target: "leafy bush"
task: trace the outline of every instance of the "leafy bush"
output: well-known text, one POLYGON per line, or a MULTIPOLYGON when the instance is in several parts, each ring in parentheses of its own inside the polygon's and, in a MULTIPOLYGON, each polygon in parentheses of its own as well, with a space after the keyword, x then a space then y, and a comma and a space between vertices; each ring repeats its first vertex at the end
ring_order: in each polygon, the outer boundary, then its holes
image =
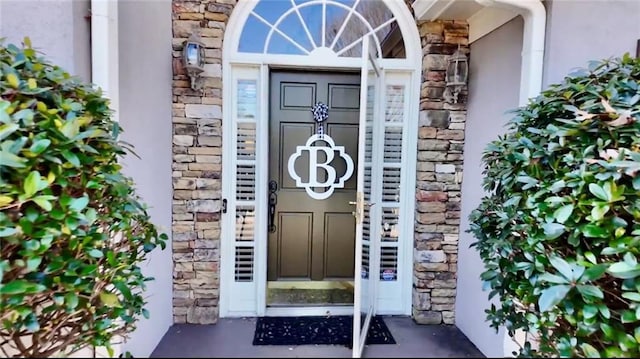
POLYGON ((491 290, 490 297, 498 296, 502 305, 487 310, 487 318, 493 327, 505 326, 511 336, 520 328, 534 337, 519 351, 522 356, 567 357, 640 357, 640 349, 640 208, 640 59, 625 57, 590 63, 589 67, 569 76, 560 84, 553 85, 526 106, 517 109, 506 134, 490 143, 483 154, 485 169, 484 189, 488 194, 470 216, 471 231, 479 241, 474 244, 486 267, 481 277, 491 290))
POLYGON ((39 58, 26 38, 24 47, 0 46, 0 307, 0 347, 5 356, 28 357, 46 357, 63 352, 70 353, 87 346, 105 346, 110 350, 111 341, 132 332, 140 315, 148 316, 143 295, 145 281, 152 279, 143 275, 138 265, 156 245, 164 248, 166 236, 157 232, 144 207, 134 192, 132 180, 122 175, 118 157, 127 154, 128 148, 117 140, 120 126, 111 120, 107 101, 98 90, 77 80, 61 69, 39 58))

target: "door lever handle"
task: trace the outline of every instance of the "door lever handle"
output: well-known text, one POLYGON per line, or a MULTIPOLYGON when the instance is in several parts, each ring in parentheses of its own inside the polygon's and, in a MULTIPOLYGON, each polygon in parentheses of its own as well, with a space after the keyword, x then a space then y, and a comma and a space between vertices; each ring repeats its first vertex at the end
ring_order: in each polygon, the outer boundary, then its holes
POLYGON ((269 182, 269 198, 268 228, 269 232, 273 233, 276 232, 275 219, 275 213, 277 201, 277 193, 276 195, 278 185, 274 179, 269 182))
MULTIPOLYGON (((375 205, 375 203, 364 202, 363 205, 363 206, 370 207, 375 205)), ((351 205, 357 205, 357 202, 355 201, 349 201, 348 204, 351 205)))

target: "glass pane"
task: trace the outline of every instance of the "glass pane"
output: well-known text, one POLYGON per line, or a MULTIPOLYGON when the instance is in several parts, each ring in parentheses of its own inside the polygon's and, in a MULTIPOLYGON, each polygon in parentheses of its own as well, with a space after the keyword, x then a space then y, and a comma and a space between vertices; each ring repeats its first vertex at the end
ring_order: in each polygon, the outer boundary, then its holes
POLYGON ((322 44, 322 18, 323 6, 319 4, 315 4, 309 6, 299 7, 299 11, 304 21, 314 40, 316 47, 320 47, 322 44))
POLYGON ((361 0, 357 5, 356 9, 369 23, 373 29, 375 29, 386 21, 392 18, 394 16, 391 12, 387 7, 382 0, 361 0))
POLYGON ((398 249, 395 247, 381 247, 380 266, 380 279, 383 281, 393 281, 397 280, 397 269, 398 249))
POLYGON ((292 5, 290 0, 260 0, 254 9, 253 12, 259 15, 266 20, 273 24, 288 10, 290 9, 292 5))
POLYGON ((338 3, 342 4, 350 8, 352 8, 356 0, 332 0, 338 3))
POLYGON ((248 201, 255 200, 255 165, 238 165, 236 172, 236 199, 241 200, 248 201))
POLYGON ((310 41, 308 36, 296 13, 292 13, 285 18, 280 24, 278 28, 284 33, 297 43, 308 51, 312 51, 314 48, 310 41))
MULTIPOLYGON (((401 35, 397 29, 397 21, 381 26, 394 16, 382 0, 360 0, 354 10, 366 20, 354 15, 348 16, 352 8, 356 4, 356 0, 331 0, 326 3, 326 21, 324 46, 330 47, 335 40, 334 52, 338 52, 344 49, 339 56, 348 57, 358 57, 362 54, 361 43, 362 37, 370 31, 375 31, 375 40, 383 49, 384 57, 397 58, 406 58, 404 43, 401 35), (346 19, 346 25, 340 36, 336 39, 346 19)), ((310 0, 293 0, 301 17, 292 8, 292 0, 261 0, 257 3, 242 32, 238 50, 242 52, 259 53, 263 52, 266 36, 271 28, 269 24, 274 25, 283 17, 286 19, 279 23, 278 28, 303 48, 310 52, 315 48, 323 46, 323 12, 325 8, 322 3, 315 3, 310 0), (306 25, 313 40, 309 41, 309 36, 304 29, 302 22, 306 25), (268 24, 258 20, 256 16, 263 18, 268 24)), ((295 47, 290 47, 284 39, 276 39, 273 49, 270 53, 285 54, 301 54, 300 49, 295 47)))
POLYGON ((348 13, 348 9, 343 8, 335 5, 327 5, 326 12, 326 46, 329 47, 332 43, 347 17, 348 13))
POLYGON ((257 116, 257 85, 256 80, 238 80, 237 89, 237 117, 243 119, 255 119, 257 116))
POLYGON ((370 211, 366 206, 364 210, 363 223, 363 241, 370 241, 371 237, 371 226, 370 211))
POLYGON ((256 123, 239 123, 237 129, 237 159, 242 160, 255 160, 256 148, 256 123))
POLYGON ((383 208, 382 219, 382 242, 394 242, 398 240, 399 227, 398 226, 399 208, 383 208))
POLYGON ((382 202, 399 202, 400 198, 400 192, 401 168, 383 168, 382 195, 382 202))
MULTIPOLYGON (((377 38, 379 43, 382 44, 386 41, 389 36, 396 22, 394 21, 390 23, 377 30, 375 34, 377 38)), ((376 28, 375 26, 374 29, 376 28)))
POLYGON ((384 143, 384 163, 400 163, 402 158, 402 127, 396 126, 385 126, 384 143))
POLYGON ((399 123, 403 122, 404 118, 405 85, 388 85, 386 88, 385 118, 385 122, 399 123))
POLYGON ((304 51, 295 45, 295 44, 278 33, 274 31, 270 40, 268 47, 267 52, 271 54, 281 54, 300 55, 304 55, 305 53, 304 51))
POLYGON ((372 160, 372 156, 373 132, 373 118, 374 114, 375 90, 375 86, 369 86, 367 87, 366 120, 365 145, 365 162, 369 164, 372 160))
POLYGON ((368 125, 366 126, 365 139, 366 143, 365 144, 365 161, 367 162, 371 162, 372 160, 372 147, 373 131, 373 127, 368 125))
POLYGON ((397 21, 393 21, 376 32, 376 36, 381 46, 381 49, 385 58, 406 58, 406 54, 404 42, 401 32, 397 25, 397 21))
POLYGON ((370 165, 364 167, 364 188, 363 192, 364 194, 364 200, 367 202, 371 202, 371 192, 372 180, 371 175, 372 171, 370 165))
MULTIPOLYGON (((369 260, 370 248, 369 244, 363 243, 362 250, 362 265, 361 276, 364 280, 369 278, 369 267, 370 265, 369 260)), ((366 293, 368 292, 368 287, 367 289, 366 284, 367 282, 364 282, 363 292, 366 293)))
POLYGON ((236 241, 253 241, 255 237, 255 211, 253 206, 238 206, 236 209, 236 235, 235 237, 236 241))
POLYGON ((333 50, 337 53, 346 48, 350 48, 339 55, 341 56, 348 57, 361 57, 362 38, 368 31, 367 25, 358 17, 354 15, 350 17, 344 30, 338 39, 333 50), (350 46, 355 43, 357 43, 353 46, 350 46))
POLYGON ((254 16, 250 14, 245 24, 239 41, 238 52, 257 53, 263 53, 267 34, 268 34, 270 28, 265 24, 254 16))

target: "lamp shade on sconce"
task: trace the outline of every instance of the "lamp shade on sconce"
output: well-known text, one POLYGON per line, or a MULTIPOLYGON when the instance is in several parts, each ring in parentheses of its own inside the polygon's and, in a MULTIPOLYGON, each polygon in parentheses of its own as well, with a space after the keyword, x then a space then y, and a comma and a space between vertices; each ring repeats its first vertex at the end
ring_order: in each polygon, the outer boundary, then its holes
POLYGON ((468 61, 466 55, 459 49, 454 52, 449 59, 446 74, 446 86, 450 87, 453 86, 462 86, 466 85, 468 77, 468 61))
POLYGON ((184 43, 183 52, 183 60, 184 66, 191 80, 191 89, 199 89, 198 81, 199 75, 204 71, 205 61, 205 46, 193 33, 190 38, 184 43))

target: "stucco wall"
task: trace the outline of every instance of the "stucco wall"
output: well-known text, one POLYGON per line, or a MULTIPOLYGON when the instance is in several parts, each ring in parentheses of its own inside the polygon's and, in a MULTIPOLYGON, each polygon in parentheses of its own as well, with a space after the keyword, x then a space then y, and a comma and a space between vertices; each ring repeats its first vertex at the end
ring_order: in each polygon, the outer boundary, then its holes
MULTIPOLYGON (((134 145, 135 151, 140 158, 129 156, 124 160, 125 172, 134 179, 138 193, 150 208, 149 212, 153 221, 164 232, 171 236, 171 211, 172 193, 171 170, 172 155, 171 92, 171 0, 144 1, 140 0, 120 0, 118 6, 119 28, 119 85, 120 121, 124 129, 122 139, 134 145)), ((172 308, 172 267, 171 242, 165 251, 156 250, 142 267, 145 274, 153 276, 156 280, 148 282, 146 296, 150 320, 140 319, 137 329, 123 347, 123 351, 129 351, 136 357, 148 357, 173 321, 172 308)))
POLYGON ((25 36, 30 38, 33 46, 44 54, 49 61, 60 66, 72 74, 78 76, 87 81, 91 79, 90 52, 90 29, 89 10, 90 0, 60 0, 56 1, 16 0, 0 0, 0 38, 6 38, 5 44, 12 43, 19 45, 25 36))
POLYGON ((635 55, 637 41, 640 37, 640 1, 634 0, 553 0, 548 2, 547 7, 548 14, 546 52, 545 58, 544 87, 552 83, 561 81, 566 74, 576 67, 587 67, 587 61, 620 56, 627 52, 635 55))
POLYGON ((465 232, 469 227, 468 215, 478 206, 483 195, 481 157, 486 144, 504 132, 504 125, 509 118, 504 111, 517 107, 518 103, 523 29, 523 21, 521 17, 517 17, 486 36, 472 43, 470 49, 470 68, 468 109, 465 140, 460 225, 460 236, 458 252, 458 278, 455 310, 456 324, 475 345, 488 357, 503 357, 503 334, 497 335, 486 320, 485 309, 489 308, 488 292, 482 291, 482 284, 479 278, 483 265, 476 250, 469 247, 475 240, 472 234, 465 232))

